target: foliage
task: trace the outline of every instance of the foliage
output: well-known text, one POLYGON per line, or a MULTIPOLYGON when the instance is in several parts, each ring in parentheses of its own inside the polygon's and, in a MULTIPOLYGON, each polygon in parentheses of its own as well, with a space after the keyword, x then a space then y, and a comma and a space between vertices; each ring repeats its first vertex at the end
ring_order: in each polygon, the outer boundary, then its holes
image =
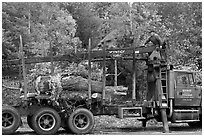
POLYGON ((97 30, 101 22, 101 19, 97 16, 94 15, 94 11, 93 13, 92 11, 94 7, 94 3, 85 3, 87 2, 80 3, 75 2, 77 3, 70 2, 72 3, 65 3, 61 4, 61 8, 62 7, 70 12, 75 20, 76 20, 77 24, 76 36, 79 37, 82 42, 82 48, 87 48, 88 46, 88 42, 90 37, 92 40, 92 45, 96 45, 98 43, 99 39, 98 33, 97 30))
MULTIPOLYGON (((19 103, 20 101, 20 90, 14 90, 2 87, 2 104, 15 105, 19 103)), ((2 84, 3 84, 9 87, 14 87, 19 88, 19 80, 13 79, 7 79, 9 78, 2 80, 2 84)))
MULTIPOLYGON (((62 70, 62 74, 65 74, 65 76, 69 76, 72 75, 76 76, 80 76, 84 78, 87 78, 88 80, 88 61, 85 60, 78 64, 74 63, 70 63, 66 68, 65 67, 63 72, 62 70)), ((96 63, 92 63, 91 66, 91 71, 92 71, 91 75, 91 79, 97 81, 101 81, 102 79, 102 69, 100 65, 101 64, 96 63)))
MULTIPOLYGON (((38 29, 34 30, 37 35, 39 41, 34 41, 36 42, 32 44, 34 44, 36 48, 40 48, 49 49, 51 45, 53 52, 54 55, 59 54, 65 54, 67 49, 74 48, 71 46, 78 43, 73 43, 77 40, 73 39, 74 38, 76 30, 76 26, 75 21, 69 13, 64 10, 60 10, 58 4, 54 3, 42 3, 42 7, 41 11, 42 13, 39 17, 39 23, 37 23, 35 28, 37 28, 38 29)), ((38 49, 36 54, 44 55, 40 52, 44 52, 47 50, 40 49, 39 51, 38 49)), ((47 51, 44 56, 50 52, 47 51)))
POLYGON ((172 64, 177 65, 189 66, 189 67, 193 66, 194 68, 191 69, 195 70, 202 69, 201 63, 202 61, 202 48, 202 34, 201 30, 202 26, 202 17, 201 19, 202 13, 202 4, 200 3, 193 3, 184 2, 180 3, 158 3, 159 14, 163 15, 162 16, 162 22, 168 29, 168 31, 170 35, 168 36, 170 49, 171 57, 170 57, 172 64))
POLYGON ((73 49, 80 46, 81 42, 78 37, 75 37, 76 29, 76 22, 69 13, 69 12, 63 9, 60 9, 59 3, 3 3, 3 44, 2 43, 3 49, 3 59, 18 58, 19 42, 19 35, 22 35, 25 55, 25 57, 32 56, 45 56, 50 55, 50 51, 53 51, 53 55, 62 54, 66 54, 69 49, 73 49))
MULTIPOLYGON (((19 44, 19 35, 22 35, 25 55, 26 57, 41 56, 51 56, 51 50, 54 55, 70 54, 69 50, 81 50, 89 45, 89 38, 91 38, 91 45, 94 49, 102 39, 113 40, 118 47, 130 47, 133 41, 133 46, 142 46, 149 36, 148 32, 152 30, 156 31, 164 40, 167 40, 167 46, 169 62, 178 68, 181 66, 190 67, 190 70, 202 72, 202 2, 161 2, 157 3, 151 2, 136 2, 132 3, 122 2, 82 2, 44 3, 32 3, 28 2, 21 3, 15 2, 11 3, 7 2, 2 2, 2 59, 5 60, 18 58, 19 44)), ((54 64, 55 73, 61 72, 87 77, 87 62, 81 62, 81 64, 57 62, 54 64)), ((122 72, 118 78, 118 85, 123 84, 131 87, 132 61, 118 61, 118 69, 119 73, 122 72)), ((45 64, 27 65, 31 78, 33 74, 38 75, 38 73, 44 74, 50 71, 50 63, 43 63, 45 64)), ((144 81, 145 81, 144 73, 145 65, 141 62, 137 62, 137 84, 141 90, 145 87, 144 81)), ((92 63, 93 70, 92 79, 101 80, 102 71, 100 63, 92 63)), ((3 66, 3 73, 6 70, 10 70, 16 74, 19 66, 3 66)), ((114 72, 114 65, 107 63, 108 73, 111 74, 114 72)), ((113 78, 107 77, 107 83, 111 85, 113 78)), ((201 80, 201 74, 197 77, 201 80)))

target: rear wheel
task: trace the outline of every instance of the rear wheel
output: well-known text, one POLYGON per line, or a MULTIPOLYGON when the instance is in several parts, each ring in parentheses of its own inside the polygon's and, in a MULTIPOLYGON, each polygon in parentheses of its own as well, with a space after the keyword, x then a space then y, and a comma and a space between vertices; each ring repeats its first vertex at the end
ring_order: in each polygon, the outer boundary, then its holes
POLYGON ((71 131, 76 134, 85 134, 90 133, 94 126, 94 117, 92 113, 93 112, 91 112, 87 109, 83 108, 79 108, 75 110, 70 116, 68 122, 68 126, 71 131))
POLYGON ((14 107, 8 106, 3 106, 2 111, 2 133, 5 134, 11 134, 15 132, 18 128, 20 126, 20 122, 21 122, 20 116, 18 112, 14 107))
POLYGON ((59 115, 54 109, 46 107, 39 109, 33 116, 32 121, 33 130, 34 129, 36 133, 43 135, 51 135, 56 133, 60 127, 61 125, 61 119, 59 115))

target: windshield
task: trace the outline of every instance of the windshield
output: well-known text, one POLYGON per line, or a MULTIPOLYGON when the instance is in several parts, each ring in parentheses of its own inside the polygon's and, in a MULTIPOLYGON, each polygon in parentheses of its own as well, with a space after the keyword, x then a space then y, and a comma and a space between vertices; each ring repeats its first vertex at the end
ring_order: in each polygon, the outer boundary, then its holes
POLYGON ((178 72, 177 75, 177 85, 194 85, 193 74, 192 73, 178 72))

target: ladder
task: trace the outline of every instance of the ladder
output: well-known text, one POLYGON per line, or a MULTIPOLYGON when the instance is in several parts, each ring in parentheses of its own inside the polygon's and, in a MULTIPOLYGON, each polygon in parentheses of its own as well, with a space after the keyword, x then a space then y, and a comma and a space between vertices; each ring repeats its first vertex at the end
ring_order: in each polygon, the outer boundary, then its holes
POLYGON ((168 92, 167 83, 168 85, 167 78, 167 70, 165 67, 161 69, 161 81, 162 95, 162 106, 167 107, 168 105, 168 92))

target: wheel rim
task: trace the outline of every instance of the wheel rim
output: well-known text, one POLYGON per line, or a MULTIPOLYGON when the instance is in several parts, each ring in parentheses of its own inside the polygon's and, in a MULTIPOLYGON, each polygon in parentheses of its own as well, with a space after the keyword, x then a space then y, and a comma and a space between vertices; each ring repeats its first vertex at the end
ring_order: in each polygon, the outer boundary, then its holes
POLYGON ((79 114, 75 116, 74 119, 74 125, 79 129, 86 129, 88 127, 90 123, 89 118, 87 115, 81 114, 79 114))
POLYGON ((49 131, 50 130, 55 126, 56 122, 56 121, 53 115, 51 114, 44 114, 40 116, 38 120, 38 124, 40 128, 41 129, 45 131, 49 131))
POLYGON ((13 114, 9 113, 3 113, 2 116, 2 126, 5 128, 12 126, 14 123, 14 118, 13 114))

